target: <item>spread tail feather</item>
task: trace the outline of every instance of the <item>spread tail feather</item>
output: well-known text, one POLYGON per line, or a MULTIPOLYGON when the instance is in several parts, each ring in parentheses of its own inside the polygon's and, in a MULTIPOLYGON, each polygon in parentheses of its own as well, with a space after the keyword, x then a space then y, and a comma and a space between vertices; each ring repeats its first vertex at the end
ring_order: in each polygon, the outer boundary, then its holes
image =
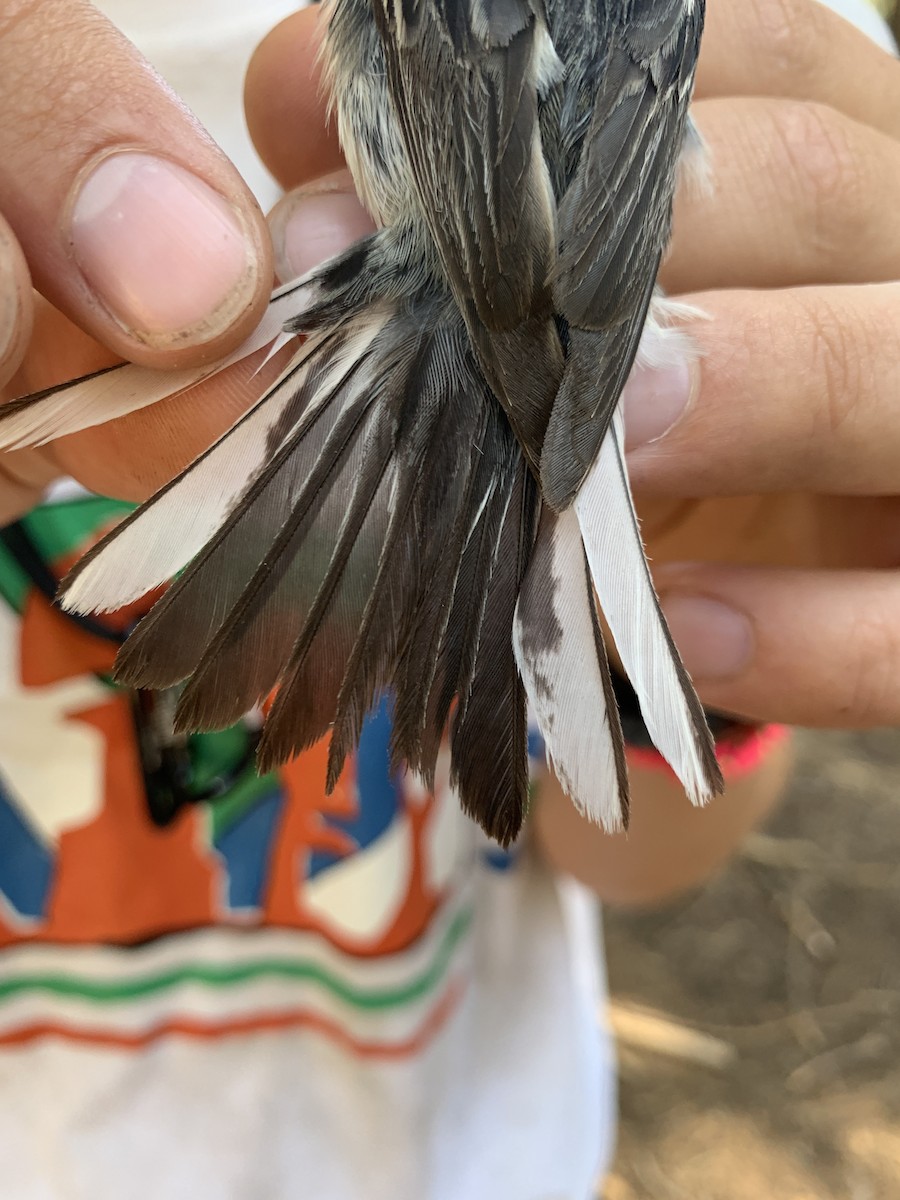
POLYGON ((267 346, 278 343, 288 317, 306 306, 303 281, 286 285, 274 292, 260 324, 237 350, 220 362, 176 371, 164 371, 129 363, 115 365, 11 402, 0 407, 0 450, 11 450, 37 445, 102 424, 147 407, 165 398, 184 392, 206 379, 267 346))
POLYGON ((382 301, 311 335, 252 409, 210 449, 109 535, 75 567, 65 583, 64 605, 83 613, 115 609, 178 576, 126 642, 117 661, 117 678, 132 686, 160 688, 186 681, 175 723, 190 730, 226 727, 276 690, 260 744, 260 766, 268 770, 331 732, 328 785, 333 788, 347 754, 356 746, 365 714, 385 691, 394 694, 394 754, 432 779, 444 724, 451 715, 451 768, 463 806, 505 845, 517 835, 527 806, 525 696, 510 643, 513 611, 535 537, 537 490, 504 415, 484 382, 462 321, 450 300, 423 292, 402 302, 382 301))
POLYGON ((592 582, 640 701, 649 733, 697 803, 722 787, 704 714, 668 634, 651 582, 625 473, 618 416, 569 508, 542 511, 533 451, 527 458, 489 384, 455 303, 423 285, 389 231, 380 231, 301 281, 276 291, 260 329, 224 364, 167 374, 125 364, 6 406, 0 413, 0 448, 35 444, 103 422, 181 391, 269 344, 269 357, 296 333, 306 333, 275 380, 234 427, 86 555, 65 580, 64 605, 81 613, 116 610, 174 580, 119 652, 117 678, 134 687, 166 688, 186 681, 177 712, 179 728, 224 728, 276 691, 260 745, 260 767, 270 769, 330 732, 327 787, 331 789, 358 740, 366 713, 384 692, 394 696, 393 754, 432 784, 443 731, 450 724, 451 772, 464 808, 504 845, 516 838, 527 809, 526 694, 537 716, 550 758, 564 787, 586 816, 612 830, 628 822, 628 793, 621 730, 592 596, 592 582))
POLYGON ((625 827, 628 821, 629 797, 623 738, 605 651, 597 622, 592 591, 579 524, 572 508, 558 516, 545 507, 538 539, 517 604, 514 631, 515 654, 551 764, 562 786, 582 813, 612 833, 625 827))

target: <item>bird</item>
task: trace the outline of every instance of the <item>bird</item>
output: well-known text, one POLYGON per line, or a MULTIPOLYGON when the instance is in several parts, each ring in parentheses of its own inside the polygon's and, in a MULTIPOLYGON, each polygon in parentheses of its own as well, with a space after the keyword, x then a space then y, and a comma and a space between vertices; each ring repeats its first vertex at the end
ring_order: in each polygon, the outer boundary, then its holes
POLYGON ((0 414, 0 447, 45 442, 153 404, 267 347, 281 368, 231 429, 84 555, 63 583, 62 604, 78 614, 112 611, 168 584, 118 653, 116 679, 135 688, 180 688, 175 727, 188 732, 224 728, 261 702, 269 705, 258 751, 259 771, 269 770, 328 736, 326 789, 333 789, 373 704, 390 695, 393 715, 392 758, 433 786, 440 749, 448 740, 451 778, 464 809, 504 847, 517 838, 529 808, 527 728, 532 715, 557 778, 582 814, 610 831, 627 826, 630 802, 624 746, 601 617, 638 698, 649 734, 695 804, 706 803, 723 785, 705 714, 668 631, 651 579, 628 481, 619 398, 634 362, 663 360, 674 336, 656 277, 670 238, 675 180, 702 153, 689 110, 704 19, 704 0, 325 0, 322 57, 330 107, 350 173, 377 229, 304 277, 276 289, 260 326, 238 351, 214 366, 165 373, 125 363, 15 401, 0 414))

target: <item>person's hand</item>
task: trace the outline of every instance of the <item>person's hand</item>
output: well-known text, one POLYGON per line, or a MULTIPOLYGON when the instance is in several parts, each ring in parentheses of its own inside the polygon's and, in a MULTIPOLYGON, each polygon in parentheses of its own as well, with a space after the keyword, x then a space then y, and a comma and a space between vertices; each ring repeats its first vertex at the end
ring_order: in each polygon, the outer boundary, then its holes
POLYGON ((900 252, 896 200, 900 183, 900 64, 814 0, 777 3, 712 3, 700 61, 695 118, 711 150, 713 193, 707 196, 685 187, 676 206, 674 243, 662 279, 669 290, 711 317, 688 326, 701 354, 693 368, 658 378, 638 373, 629 386, 627 406, 631 474, 640 499, 657 580, 676 641, 706 703, 751 718, 840 727, 900 722, 900 409, 896 400, 900 379, 900 252))
MULTIPOLYGON (((272 284, 271 248, 262 214, 235 169, 125 38, 85 0, 20 0, 0 7, 0 388, 5 397, 40 388, 122 358, 160 367, 185 366, 220 357, 240 343, 258 322, 272 284)), ((196 395, 178 413, 164 405, 118 427, 85 433, 47 449, 0 455, 0 522, 31 507, 48 481, 64 471, 109 494, 141 495, 201 448, 228 419, 217 411, 228 406, 228 397, 216 397, 207 414, 196 395)))

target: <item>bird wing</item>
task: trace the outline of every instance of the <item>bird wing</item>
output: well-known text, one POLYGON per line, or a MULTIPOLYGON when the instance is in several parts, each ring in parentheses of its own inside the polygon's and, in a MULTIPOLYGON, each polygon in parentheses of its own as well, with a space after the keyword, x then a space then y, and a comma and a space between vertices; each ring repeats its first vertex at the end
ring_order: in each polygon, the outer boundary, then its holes
POLYGON ((559 252, 552 282, 556 308, 573 330, 574 354, 550 418, 541 466, 543 488, 550 503, 560 509, 570 502, 594 460, 635 357, 661 258, 669 238, 676 167, 683 142, 703 22, 704 0, 618 0, 607 5, 604 62, 580 161, 559 206, 559 252))
POLYGON ((530 0, 413 0, 397 5, 380 0, 374 6, 385 53, 389 91, 396 110, 414 184, 446 275, 464 311, 472 305, 487 330, 515 329, 532 312, 535 293, 544 286, 554 249, 554 209, 538 131, 538 85, 540 73, 558 66, 544 21, 530 0))
POLYGON ((552 306, 549 279, 556 251, 555 205, 542 147, 538 121, 538 94, 558 77, 560 68, 539 2, 529 0, 375 0, 374 11, 384 50, 388 86, 405 148, 414 191, 446 279, 463 314, 483 370, 535 467, 562 369, 562 354, 551 320, 552 306), (530 375, 523 377, 523 360, 528 362, 530 375))

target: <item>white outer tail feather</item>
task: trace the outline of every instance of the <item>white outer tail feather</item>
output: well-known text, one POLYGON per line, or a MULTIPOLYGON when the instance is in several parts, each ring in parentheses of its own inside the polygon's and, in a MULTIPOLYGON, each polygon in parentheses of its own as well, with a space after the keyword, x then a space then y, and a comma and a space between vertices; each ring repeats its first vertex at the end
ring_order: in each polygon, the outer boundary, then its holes
MULTIPOLYGON (((116 610, 165 584, 195 556, 227 519, 254 476, 270 457, 269 432, 290 402, 301 380, 296 373, 298 364, 310 359, 327 334, 308 337, 277 380, 244 417, 165 491, 157 494, 77 576, 62 598, 65 609, 83 614, 116 610), (281 383, 293 374, 291 386, 282 388, 281 383)), ((345 353, 322 381, 317 393, 319 404, 309 409, 301 420, 306 420, 329 398, 331 389, 367 350, 385 322, 386 311, 380 321, 369 316, 356 334, 348 339, 345 353)))
POLYGON ((102 375, 78 381, 17 414, 0 419, 0 450, 11 450, 44 444, 55 439, 125 416, 192 387, 280 338, 285 321, 303 309, 305 302, 303 291, 297 284, 291 284, 275 292, 260 323, 247 340, 230 355, 220 362, 177 371, 164 371, 129 363, 102 375))
POLYGON ((575 499, 574 506, 584 541, 595 589, 627 674, 639 698, 642 714, 652 741, 677 774, 693 804, 701 805, 710 800, 716 788, 705 770, 695 731, 647 564, 629 486, 623 448, 624 430, 621 412, 617 412, 597 458, 575 499))
MULTIPOLYGON (((538 538, 551 537, 550 570, 543 581, 552 589, 559 632, 558 642, 527 653, 530 621, 540 622, 536 632, 538 641, 547 639, 546 614, 528 603, 534 592, 524 589, 517 605, 513 631, 514 652, 530 703, 544 741, 548 762, 580 813, 609 832, 619 832, 624 826, 616 765, 616 753, 608 723, 603 679, 596 653, 594 627, 585 572, 583 543, 575 513, 570 509, 551 522, 542 525, 538 538)), ((534 566, 545 575, 543 555, 536 546, 534 566)))

